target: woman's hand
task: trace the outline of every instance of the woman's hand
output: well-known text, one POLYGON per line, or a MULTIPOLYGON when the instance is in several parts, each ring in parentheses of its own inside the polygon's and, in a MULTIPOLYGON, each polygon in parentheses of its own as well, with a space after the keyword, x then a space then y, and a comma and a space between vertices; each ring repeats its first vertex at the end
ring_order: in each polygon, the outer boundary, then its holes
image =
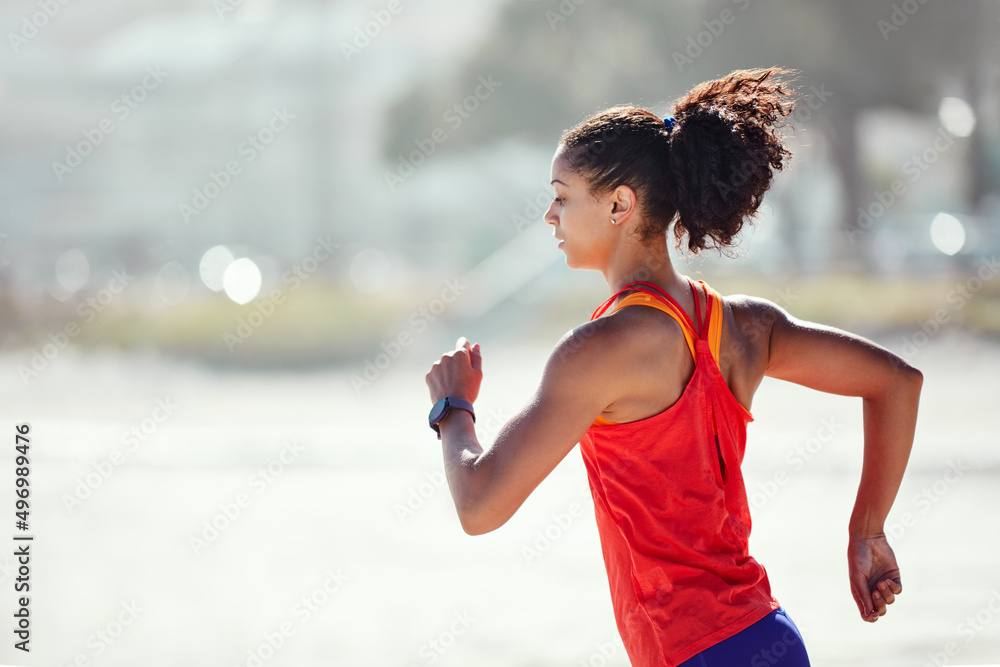
POLYGON ((848 549, 849 573, 852 592, 862 617, 866 622, 874 622, 886 613, 886 606, 893 603, 902 590, 899 571, 894 554, 884 535, 868 537, 851 536, 848 549))
POLYGON ((465 337, 459 337, 456 349, 443 355, 439 361, 435 362, 425 378, 430 391, 431 400, 435 403, 447 396, 453 396, 473 403, 478 396, 482 378, 482 358, 479 344, 472 345, 465 337))

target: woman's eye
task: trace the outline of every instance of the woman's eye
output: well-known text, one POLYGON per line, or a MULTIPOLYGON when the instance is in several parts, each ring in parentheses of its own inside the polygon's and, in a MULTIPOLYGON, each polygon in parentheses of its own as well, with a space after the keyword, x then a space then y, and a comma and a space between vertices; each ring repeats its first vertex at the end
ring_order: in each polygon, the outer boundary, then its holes
POLYGON ((564 204, 565 200, 565 198, 555 197, 554 200, 557 204, 562 205, 564 204))

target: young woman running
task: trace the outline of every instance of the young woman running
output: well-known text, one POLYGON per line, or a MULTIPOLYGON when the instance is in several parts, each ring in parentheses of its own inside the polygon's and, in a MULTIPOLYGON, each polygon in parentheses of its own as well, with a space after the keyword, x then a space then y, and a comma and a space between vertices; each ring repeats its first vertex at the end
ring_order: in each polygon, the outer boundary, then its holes
POLYGON ((847 551, 850 587, 863 621, 875 622, 901 592, 900 574, 883 526, 899 487, 913 441, 922 374, 893 353, 857 335, 797 319, 766 299, 738 295, 722 297, 701 280, 696 282, 674 270, 665 241, 671 226, 678 246, 685 238, 690 252, 731 245, 789 155, 775 129, 794 104, 780 69, 738 71, 699 85, 674 103, 672 116, 665 119, 635 106, 615 107, 594 116, 562 135, 551 166, 555 198, 545 215, 571 268, 602 271, 612 296, 554 347, 533 400, 500 430, 492 447, 484 453, 474 432, 474 407, 482 377, 481 347, 463 338, 425 376, 434 406, 429 417, 443 442, 446 475, 464 531, 474 536, 500 528, 578 442, 586 467, 619 632, 633 667, 809 665, 799 631, 772 594, 765 569, 747 552, 751 521, 741 470, 752 398, 764 375, 831 393, 862 397, 864 424, 863 472, 849 526, 847 551))

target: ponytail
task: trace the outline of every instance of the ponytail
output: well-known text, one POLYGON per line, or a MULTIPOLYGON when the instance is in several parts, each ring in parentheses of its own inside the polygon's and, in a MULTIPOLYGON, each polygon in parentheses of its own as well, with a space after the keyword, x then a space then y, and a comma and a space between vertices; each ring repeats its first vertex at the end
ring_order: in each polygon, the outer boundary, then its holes
POLYGON ((593 193, 606 193, 624 183, 636 192, 646 225, 638 231, 644 244, 663 237, 672 223, 678 249, 686 236, 690 252, 731 246, 746 220, 754 216, 772 180, 774 171, 784 168, 790 155, 777 132, 781 119, 791 113, 794 104, 789 87, 778 78, 789 71, 778 68, 733 71, 727 76, 698 85, 674 102, 672 128, 653 112, 632 106, 620 106, 605 110, 563 134, 560 141, 571 169, 583 175, 593 193))

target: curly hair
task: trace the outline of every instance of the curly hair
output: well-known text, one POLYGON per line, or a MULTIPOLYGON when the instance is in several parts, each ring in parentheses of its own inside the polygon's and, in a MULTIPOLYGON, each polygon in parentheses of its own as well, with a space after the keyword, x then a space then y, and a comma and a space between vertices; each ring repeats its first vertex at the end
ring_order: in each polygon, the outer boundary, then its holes
POLYGON ((646 224, 638 231, 644 244, 663 237, 673 222, 676 245, 679 249, 686 234, 690 252, 731 246, 746 221, 755 215, 776 171, 782 169, 790 156, 777 131, 784 116, 791 114, 795 103, 792 89, 779 77, 792 72, 781 68, 736 70, 724 77, 699 84, 671 104, 676 121, 671 131, 655 113, 632 105, 608 108, 562 134, 559 144, 571 169, 583 176, 593 194, 606 193, 623 184, 635 190, 646 224))

